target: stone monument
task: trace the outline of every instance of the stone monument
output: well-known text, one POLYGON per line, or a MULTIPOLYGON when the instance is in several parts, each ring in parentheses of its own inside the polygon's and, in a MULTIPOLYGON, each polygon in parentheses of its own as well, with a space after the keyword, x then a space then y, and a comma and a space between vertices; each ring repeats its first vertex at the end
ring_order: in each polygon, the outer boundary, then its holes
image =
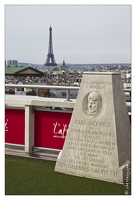
POLYGON ((127 181, 130 180, 130 173, 127 173, 128 169, 130 169, 131 149, 130 134, 130 124, 122 82, 121 77, 119 72, 116 73, 112 72, 84 72, 80 88, 78 94, 77 98, 68 130, 63 149, 58 157, 55 168, 55 171, 72 175, 84 177, 118 183, 123 184, 126 180, 126 172, 127 174, 127 181))

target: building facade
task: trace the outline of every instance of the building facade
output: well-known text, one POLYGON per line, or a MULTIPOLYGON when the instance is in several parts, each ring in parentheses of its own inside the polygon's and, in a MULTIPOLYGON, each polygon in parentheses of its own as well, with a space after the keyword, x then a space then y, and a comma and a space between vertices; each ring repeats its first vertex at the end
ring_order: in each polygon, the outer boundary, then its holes
POLYGON ((18 66, 18 60, 7 60, 6 62, 6 66, 18 66))

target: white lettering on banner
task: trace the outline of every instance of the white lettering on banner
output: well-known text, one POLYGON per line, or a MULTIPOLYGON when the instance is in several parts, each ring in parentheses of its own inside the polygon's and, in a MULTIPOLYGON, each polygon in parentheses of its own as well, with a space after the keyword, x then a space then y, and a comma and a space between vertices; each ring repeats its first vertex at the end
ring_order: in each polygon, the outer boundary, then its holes
POLYGON ((6 119, 5 126, 5 131, 8 131, 8 119, 6 119))
POLYGON ((58 122, 54 123, 53 124, 54 127, 53 132, 54 133, 53 137, 60 138, 65 138, 67 133, 68 128, 68 124, 61 124, 58 122))

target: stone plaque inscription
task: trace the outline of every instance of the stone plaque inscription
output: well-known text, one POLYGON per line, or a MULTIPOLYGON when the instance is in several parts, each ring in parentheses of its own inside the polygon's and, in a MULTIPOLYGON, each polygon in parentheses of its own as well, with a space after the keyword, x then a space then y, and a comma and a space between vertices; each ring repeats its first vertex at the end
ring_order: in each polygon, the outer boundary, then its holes
POLYGON ((119 183, 123 183, 124 177, 123 179, 126 164, 130 163, 130 131, 129 118, 127 112, 127 108, 125 103, 123 94, 121 84, 120 74, 104 74, 104 75, 89 73, 91 74, 84 74, 79 92, 72 116, 66 139, 64 145, 63 149, 56 163, 55 170, 56 171, 69 174, 74 175, 114 182, 119 183), (115 95, 117 88, 117 84, 119 91, 115 95), (118 102, 118 106, 114 104, 118 102), (122 111, 124 113, 119 113, 122 111), (116 122, 120 119, 120 121, 116 122))

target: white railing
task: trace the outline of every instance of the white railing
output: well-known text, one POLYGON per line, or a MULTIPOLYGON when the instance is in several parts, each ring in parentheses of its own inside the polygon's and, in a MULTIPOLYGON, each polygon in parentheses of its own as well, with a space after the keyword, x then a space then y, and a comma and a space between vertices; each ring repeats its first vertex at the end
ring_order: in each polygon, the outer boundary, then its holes
MULTIPOLYGON (((34 110, 38 109, 45 110, 46 110, 46 108, 51 106, 58 107, 67 108, 71 111, 67 111, 63 110, 62 112, 71 112, 74 107, 76 100, 77 99, 70 99, 70 90, 79 90, 80 87, 59 86, 39 85, 21 85, 9 84, 5 84, 5 87, 14 88, 38 88, 55 89, 59 89, 66 90, 66 100, 63 98, 46 98, 34 96, 22 95, 24 96, 16 95, 6 95, 5 98, 5 107, 8 108, 17 108, 15 109, 23 108, 25 111, 25 145, 21 148, 21 152, 23 147, 23 152, 30 155, 32 153, 36 153, 39 155, 45 154, 49 154, 49 152, 55 156, 53 151, 49 149, 43 149, 36 147, 35 149, 34 145, 34 141, 30 138, 34 138, 34 110)), ((131 118, 131 102, 126 102, 128 109, 128 113, 131 118)), ((124 89, 124 92, 129 92, 131 97, 131 89, 124 89)), ((6 144, 7 150, 12 149, 10 144, 6 144)), ((12 145, 15 150, 16 145, 12 145)), ((55 152, 58 156, 59 151, 55 152)), ((20 145, 19 148, 17 145, 17 149, 20 149, 20 145)))
POLYGON ((57 89, 66 90, 66 100, 69 101, 70 101, 70 90, 79 90, 80 87, 77 87, 73 86, 75 87, 69 86, 57 86, 43 85, 25 85, 11 84, 5 84, 5 87, 14 88, 35 88, 50 89, 57 89))
MULTIPOLYGON (((14 88, 34 88, 49 89, 55 89, 66 90, 66 100, 69 101, 70 101, 70 90, 79 90, 80 87, 72 86, 58 86, 44 85, 26 85, 22 84, 24 85, 12 84, 5 84, 5 87, 14 88)), ((129 92, 131 98, 131 89, 124 89, 124 92, 129 92)))

